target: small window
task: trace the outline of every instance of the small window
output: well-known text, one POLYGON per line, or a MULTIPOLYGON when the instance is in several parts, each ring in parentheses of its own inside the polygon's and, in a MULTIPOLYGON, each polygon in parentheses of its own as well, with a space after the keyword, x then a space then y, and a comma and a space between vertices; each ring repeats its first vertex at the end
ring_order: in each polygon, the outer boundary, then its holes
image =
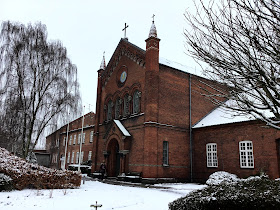
POLYGON ((88 156, 88 160, 91 160, 92 156, 92 151, 89 151, 88 156))
POLYGON ((207 163, 207 167, 218 167, 217 149, 217 144, 215 143, 208 143, 207 145, 206 143, 206 147, 207 163))
POLYGON ((68 152, 67 161, 68 165, 70 162, 70 152, 68 152))
POLYGON ((83 138, 82 143, 85 143, 85 135, 87 134, 83 133, 83 138))
POLYGON ((72 143, 72 135, 70 136, 69 145, 73 144, 72 143))
POLYGON ((81 138, 81 134, 78 134, 78 142, 76 143, 80 144, 81 138))
POLYGON ((81 154, 81 165, 83 163, 84 155, 84 151, 82 151, 81 154))
POLYGON ((66 144, 66 137, 64 137, 63 142, 63 146, 67 145, 66 144))
POLYGON ((76 133, 74 136, 73 145, 77 144, 76 143, 76 133))
POLYGON ((252 141, 241 141, 240 143, 239 141, 239 145, 240 161, 240 167, 243 168, 254 168, 254 164, 253 149, 253 145, 252 141))
POLYGON ((73 165, 74 161, 74 157, 75 153, 73 151, 72 153, 71 162, 73 165))
POLYGON ((79 152, 77 152, 76 155, 76 164, 80 163, 79 162, 79 152))
POLYGON ((94 142, 93 141, 93 131, 91 131, 90 134, 90 143, 94 142))
POLYGON ((168 152, 169 154, 169 148, 168 141, 163 141, 163 166, 168 166, 169 164, 169 160, 168 162, 169 157, 168 152))

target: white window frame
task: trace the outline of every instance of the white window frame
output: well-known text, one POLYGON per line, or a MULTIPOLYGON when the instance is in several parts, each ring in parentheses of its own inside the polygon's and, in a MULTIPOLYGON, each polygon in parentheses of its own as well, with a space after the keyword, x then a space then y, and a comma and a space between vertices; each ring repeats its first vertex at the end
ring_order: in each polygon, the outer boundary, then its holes
POLYGON ((169 166, 169 142, 167 141, 163 141, 163 166, 169 166))
POLYGON ((74 161, 75 152, 72 152, 71 162, 73 165, 74 161))
POLYGON ((83 145, 85 143, 85 139, 86 133, 83 133, 83 137, 82 141, 83 145))
POLYGON ((76 135, 75 133, 73 141, 73 145, 77 144, 76 143, 76 135))
POLYGON ((72 153, 68 152, 67 161, 68 165, 70 162, 70 154, 72 153))
POLYGON ((60 138, 56 139, 56 147, 59 147, 59 139, 60 138))
POLYGON ((93 141, 93 131, 91 131, 90 134, 90 143, 94 142, 93 141))
POLYGON ((81 154, 81 165, 83 163, 84 155, 84 151, 82 151, 81 154))
POLYGON ((92 156, 92 151, 89 151, 88 156, 88 160, 91 160, 92 156))
POLYGON ((79 162, 79 152, 77 152, 76 155, 76 164, 80 163, 79 162))
POLYGON ((78 134, 78 140, 77 144, 80 144, 81 138, 81 134, 78 134))
POLYGON ((69 141, 69 145, 73 144, 72 143, 72 136, 71 134, 69 141))
POLYGON ((206 145, 206 157, 207 167, 211 167, 214 168, 218 167, 218 163, 217 148, 217 144, 215 143, 209 143, 207 144, 206 145))
POLYGON ((248 141, 240 141, 239 144, 240 163, 240 168, 254 168, 254 164, 253 147, 253 143, 254 142, 246 140, 248 141))
POLYGON ((66 137, 64 137, 63 142, 63 146, 67 145, 66 144, 66 137))

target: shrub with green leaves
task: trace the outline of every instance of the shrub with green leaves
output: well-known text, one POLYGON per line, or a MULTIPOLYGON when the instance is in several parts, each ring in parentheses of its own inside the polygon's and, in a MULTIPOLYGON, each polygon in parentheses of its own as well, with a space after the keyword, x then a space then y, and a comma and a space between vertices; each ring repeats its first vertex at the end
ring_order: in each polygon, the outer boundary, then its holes
POLYGON ((201 190, 194 191, 185 197, 178 199, 174 201, 169 204, 169 209, 172 210, 215 210, 219 209, 236 210, 252 210, 261 210, 266 209, 273 210, 280 209, 280 180, 270 180, 267 176, 262 176, 250 177, 247 179, 239 179, 238 181, 230 183, 222 182, 217 185, 210 185, 205 188, 201 190))

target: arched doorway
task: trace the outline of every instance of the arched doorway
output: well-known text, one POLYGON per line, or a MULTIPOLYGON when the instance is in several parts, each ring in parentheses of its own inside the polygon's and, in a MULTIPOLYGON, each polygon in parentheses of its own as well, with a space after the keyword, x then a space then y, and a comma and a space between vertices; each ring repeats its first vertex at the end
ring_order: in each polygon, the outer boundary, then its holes
POLYGON ((120 161, 119 146, 118 141, 115 139, 113 139, 109 142, 107 150, 109 154, 107 161, 107 175, 110 177, 115 177, 119 175, 120 169, 120 161))

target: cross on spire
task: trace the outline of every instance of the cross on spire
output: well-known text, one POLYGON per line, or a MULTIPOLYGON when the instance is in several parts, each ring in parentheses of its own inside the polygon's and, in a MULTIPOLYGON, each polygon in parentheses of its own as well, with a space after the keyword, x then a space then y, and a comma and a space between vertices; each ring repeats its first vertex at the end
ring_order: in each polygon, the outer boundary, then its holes
POLYGON ((129 26, 125 23, 125 27, 121 30, 124 31, 124 38, 127 39, 126 34, 126 30, 129 26))
POLYGON ((152 21, 154 24, 154 19, 155 15, 153 13, 152 19, 153 17, 153 21, 152 21))

